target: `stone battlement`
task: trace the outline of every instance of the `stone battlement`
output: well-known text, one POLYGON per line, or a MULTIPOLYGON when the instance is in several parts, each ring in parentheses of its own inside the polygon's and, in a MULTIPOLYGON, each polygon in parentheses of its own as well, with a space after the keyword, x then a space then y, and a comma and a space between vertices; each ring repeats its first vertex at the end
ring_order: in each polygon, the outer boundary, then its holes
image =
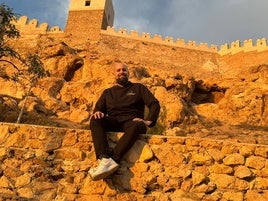
MULTIPOLYGON (((124 28, 120 28, 116 31, 114 27, 108 26, 106 30, 100 30, 101 34, 109 35, 113 36, 126 38, 154 43, 165 45, 203 51, 217 53, 219 53, 221 56, 229 54, 235 54, 242 51, 245 52, 255 51, 260 52, 268 50, 267 41, 265 38, 259 39, 258 38, 255 45, 252 39, 244 40, 242 45, 241 41, 238 40, 233 42, 230 44, 226 43, 222 45, 218 49, 217 45, 213 45, 209 46, 207 43, 203 43, 197 44, 196 41, 189 41, 187 42, 183 39, 178 38, 176 39, 172 37, 166 36, 164 39, 162 35, 156 34, 152 37, 150 33, 144 33, 146 32, 141 33, 141 34, 134 30, 132 30, 129 32, 124 28)), ((53 34, 58 36, 65 33, 61 30, 59 26, 54 26, 50 28, 49 27, 48 23, 43 23, 39 24, 37 19, 31 19, 29 20, 27 16, 22 16, 14 23, 19 30, 22 36, 44 34, 53 34)))
POLYGON ((259 52, 266 51, 268 50, 267 42, 268 41, 264 38, 260 39, 257 39, 256 44, 256 45, 253 44, 253 40, 252 39, 244 40, 243 45, 240 44, 242 43, 238 40, 231 43, 230 45, 226 43, 227 44, 222 45, 219 51, 217 52, 221 55, 231 54, 235 54, 242 51, 246 52, 255 51, 259 52))
POLYGON ((14 23, 17 28, 20 32, 22 36, 25 35, 31 35, 42 34, 51 33, 49 34, 56 33, 63 33, 59 26, 54 26, 50 28, 48 24, 49 23, 41 23, 40 25, 37 19, 28 19, 28 17, 26 16, 22 16, 14 23))
POLYGON ((188 43, 186 43, 184 39, 175 39, 172 37, 166 36, 168 37, 163 38, 162 35, 156 34, 155 34, 152 38, 150 33, 145 33, 144 31, 141 35, 136 31, 133 30, 128 33, 127 29, 121 28, 119 28, 117 32, 114 27, 107 26, 107 30, 101 30, 102 35, 103 34, 110 35, 120 37, 130 38, 132 39, 155 43, 172 46, 192 49, 210 52, 217 52, 217 47, 216 45, 212 45, 209 47, 207 43, 200 43, 199 45, 194 41, 188 41, 188 43))

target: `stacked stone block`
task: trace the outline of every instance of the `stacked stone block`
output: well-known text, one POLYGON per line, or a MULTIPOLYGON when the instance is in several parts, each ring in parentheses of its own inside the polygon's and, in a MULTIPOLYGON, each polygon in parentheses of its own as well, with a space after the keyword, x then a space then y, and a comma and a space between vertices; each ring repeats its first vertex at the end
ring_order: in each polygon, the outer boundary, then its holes
MULTIPOLYGON (((120 163, 120 168, 112 177, 99 181, 92 181, 87 172, 96 163, 90 131, 38 126, 0 123, 0 155, 1 159, 0 172, 0 194, 2 199, 25 200, 162 200, 232 200, 237 201, 250 200, 268 200, 268 146, 264 145, 235 143, 230 141, 222 141, 184 137, 168 137, 159 135, 142 135, 120 163)), ((110 144, 113 146, 123 133, 109 133, 110 144)))

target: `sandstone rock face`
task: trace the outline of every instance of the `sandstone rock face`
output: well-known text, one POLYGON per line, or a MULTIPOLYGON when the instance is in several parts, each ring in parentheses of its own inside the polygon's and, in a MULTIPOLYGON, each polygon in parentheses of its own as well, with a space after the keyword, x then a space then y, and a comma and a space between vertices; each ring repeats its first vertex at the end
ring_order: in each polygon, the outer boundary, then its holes
MULTIPOLYGON (((203 131, 218 127, 235 126, 246 128, 256 128, 264 130, 268 124, 268 98, 267 61, 265 60, 267 52, 242 53, 220 57, 217 53, 209 53, 191 49, 174 48, 132 40, 103 35, 100 41, 78 46, 69 46, 61 40, 51 38, 44 36, 36 37, 36 46, 27 46, 27 39, 13 41, 13 45, 19 50, 26 53, 32 51, 39 52, 46 69, 50 71, 51 76, 39 81, 33 90, 27 106, 26 112, 21 122, 36 124, 75 127, 83 128, 88 126, 89 119, 96 100, 104 89, 113 85, 114 81, 110 64, 117 59, 124 61, 129 67, 131 74, 130 81, 142 83, 149 87, 159 100, 161 104, 161 112, 157 126, 147 132, 156 133, 168 133, 173 136, 171 129, 180 128, 180 135, 186 135, 201 130, 203 131)), ((21 86, 11 81, 7 81, 1 78, 0 82, 2 87, 0 91, 2 97, 0 121, 14 122, 18 114, 25 92, 21 86)), ((5 73, 11 73, 9 69, 5 73)))

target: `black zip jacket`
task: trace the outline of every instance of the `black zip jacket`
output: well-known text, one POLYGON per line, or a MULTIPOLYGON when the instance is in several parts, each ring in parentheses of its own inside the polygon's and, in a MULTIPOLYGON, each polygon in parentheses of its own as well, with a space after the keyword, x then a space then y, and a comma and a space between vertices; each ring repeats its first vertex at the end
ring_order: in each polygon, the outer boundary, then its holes
POLYGON ((148 88, 143 85, 139 83, 134 83, 128 82, 128 84, 123 87, 116 85, 110 88, 104 90, 102 94, 96 104, 93 112, 100 111, 107 115, 111 118, 115 119, 120 122, 131 120, 135 118, 139 118, 153 122, 148 127, 153 127, 156 123, 160 110, 160 106, 159 102, 149 90, 148 88), (148 114, 146 118, 144 118, 145 106, 147 106, 149 110, 148 114))

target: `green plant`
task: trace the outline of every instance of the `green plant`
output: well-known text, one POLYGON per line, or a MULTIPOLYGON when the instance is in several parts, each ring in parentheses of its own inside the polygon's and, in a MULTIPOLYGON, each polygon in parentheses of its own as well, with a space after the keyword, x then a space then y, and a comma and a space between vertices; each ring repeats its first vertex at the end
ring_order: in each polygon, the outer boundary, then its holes
MULTIPOLYGON (((20 36, 18 31, 12 22, 16 21, 16 17, 12 10, 4 4, 1 4, 0 7, 0 62, 4 62, 8 64, 16 70, 10 75, 3 73, 0 76, 5 79, 9 79, 19 83, 22 85, 26 92, 24 98, 23 106, 21 108, 19 115, 17 119, 17 123, 20 123, 21 118, 28 98, 31 92, 32 88, 36 85, 38 80, 46 76, 49 76, 49 72, 44 69, 44 66, 40 58, 37 54, 28 54, 28 56, 24 57, 18 52, 8 45, 8 40, 11 39, 17 38, 20 36)), ((1 70, 0 72, 4 72, 1 70)))
POLYGON ((0 59, 5 56, 12 57, 19 57, 18 53, 10 47, 9 46, 7 43, 9 39, 12 39, 17 38, 20 36, 19 32, 16 28, 14 24, 12 22, 16 20, 16 17, 12 10, 4 4, 1 4, 0 7, 0 59))
POLYGON ((13 80, 23 85, 26 90, 26 94, 24 98, 23 104, 18 117, 17 122, 18 123, 20 123, 21 118, 26 104, 28 98, 31 92, 33 87, 36 86, 37 81, 41 78, 48 76, 49 76, 49 72, 44 69, 44 66, 38 55, 34 54, 30 54, 26 59, 22 61, 25 68, 21 70, 19 70, 15 73, 14 74, 13 80))

